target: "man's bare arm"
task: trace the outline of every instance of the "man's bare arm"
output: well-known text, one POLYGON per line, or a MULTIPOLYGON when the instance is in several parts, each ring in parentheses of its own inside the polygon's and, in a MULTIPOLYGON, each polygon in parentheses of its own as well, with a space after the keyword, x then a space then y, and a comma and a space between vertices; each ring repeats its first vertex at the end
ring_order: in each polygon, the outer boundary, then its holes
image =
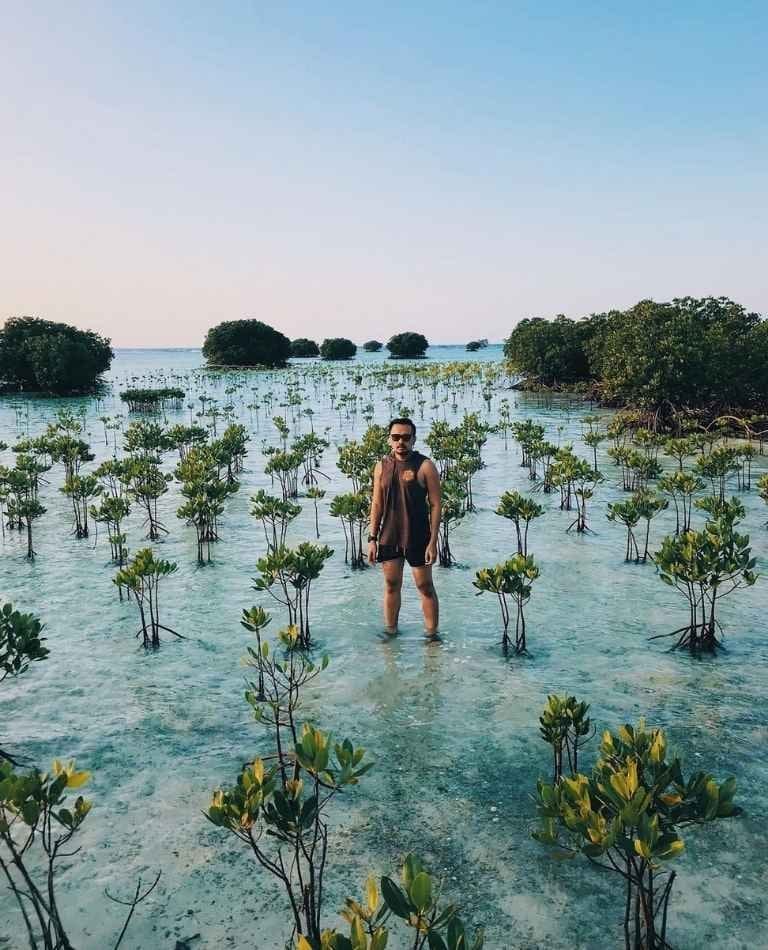
POLYGON ((380 488, 381 468, 381 463, 377 462, 374 468, 373 483, 370 512, 369 531, 370 536, 377 535, 380 527, 381 509, 381 492, 380 488))
POLYGON ((436 546, 441 520, 441 488, 439 475, 435 466, 431 461, 427 460, 423 463, 422 468, 430 506, 430 546, 436 546))
MULTIPOLYGON (((381 508, 381 492, 380 487, 381 463, 377 461, 374 471, 369 527, 369 537, 377 537, 380 528, 381 508)), ((376 541, 369 541, 368 546, 368 560, 370 564, 375 564, 377 553, 377 546, 376 541)))

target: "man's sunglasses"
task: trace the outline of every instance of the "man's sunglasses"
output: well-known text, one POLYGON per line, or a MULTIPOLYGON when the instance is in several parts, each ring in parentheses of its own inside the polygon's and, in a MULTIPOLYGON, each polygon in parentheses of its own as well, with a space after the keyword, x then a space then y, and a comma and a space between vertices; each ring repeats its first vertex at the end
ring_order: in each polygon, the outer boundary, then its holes
POLYGON ((408 441, 412 439, 412 434, 408 434, 390 433, 389 436, 393 441, 408 441))

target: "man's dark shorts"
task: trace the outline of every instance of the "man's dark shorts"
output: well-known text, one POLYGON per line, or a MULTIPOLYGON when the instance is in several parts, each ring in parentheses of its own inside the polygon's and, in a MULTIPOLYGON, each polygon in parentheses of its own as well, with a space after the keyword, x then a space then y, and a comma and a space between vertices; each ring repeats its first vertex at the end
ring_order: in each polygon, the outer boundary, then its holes
POLYGON ((426 545, 417 547, 409 547, 404 550, 400 547, 387 545, 379 545, 378 548, 377 560, 379 563, 387 561, 405 558, 411 568, 426 566, 426 545))

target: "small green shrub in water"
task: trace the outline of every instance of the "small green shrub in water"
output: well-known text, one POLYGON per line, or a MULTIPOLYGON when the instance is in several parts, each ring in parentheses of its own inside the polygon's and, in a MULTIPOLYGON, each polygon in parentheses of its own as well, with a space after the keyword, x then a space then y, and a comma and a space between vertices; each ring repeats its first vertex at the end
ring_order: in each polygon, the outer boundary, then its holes
POLYGON ((560 696, 552 694, 548 696, 547 703, 539 720, 541 737, 553 748, 553 784, 559 782, 563 774, 563 752, 566 756, 569 774, 573 775, 578 772, 578 754, 582 746, 593 737, 592 724, 587 714, 590 707, 586 703, 577 701, 574 696, 560 696))
POLYGON ((681 471, 676 472, 662 476, 659 481, 658 486, 663 493, 669 494, 673 501, 676 517, 676 534, 690 530, 691 526, 692 508, 694 501, 694 496, 704 489, 705 483, 695 475, 681 471))
POLYGON ((653 556, 661 580, 678 591, 687 602, 688 620, 686 624, 668 634, 662 634, 652 638, 678 637, 674 647, 686 647, 693 651, 702 650, 714 652, 721 644, 722 629, 717 616, 717 606, 721 599, 739 588, 752 586, 757 581, 756 560, 752 555, 748 535, 736 533, 734 519, 727 516, 708 521, 702 531, 688 531, 674 537, 665 537, 660 550, 653 556))
POLYGON ((270 617, 258 606, 243 613, 243 626, 257 634, 257 648, 249 647, 245 666, 258 672, 258 680, 250 683, 245 696, 257 720, 270 735, 274 752, 245 765, 233 787, 214 791, 206 816, 216 827, 227 830, 249 848, 259 865, 281 882, 293 924, 292 946, 300 950, 384 950, 388 941, 388 918, 395 916, 414 932, 410 947, 450 950, 482 950, 482 931, 478 931, 470 943, 454 905, 438 906, 441 888, 415 856, 407 855, 402 872, 402 887, 389 878, 367 879, 363 901, 347 898, 341 916, 349 926, 349 936, 324 926, 325 913, 323 880, 330 848, 328 813, 335 798, 357 784, 373 764, 364 762, 366 752, 347 739, 340 742, 308 722, 299 725, 298 716, 305 687, 315 681, 329 665, 327 656, 317 665, 304 653, 296 651, 299 630, 294 626, 281 630, 274 650, 259 636, 270 617))
POLYGON ((719 785, 712 776, 701 771, 685 779, 679 759, 668 760, 666 739, 661 729, 648 729, 642 720, 637 726, 624 725, 615 735, 607 731, 603 734, 599 758, 591 775, 577 773, 553 783, 537 782, 537 809, 542 827, 532 837, 552 849, 559 858, 573 858, 581 853, 593 864, 618 874, 625 882, 624 938, 626 950, 668 950, 667 933, 669 900, 676 873, 664 870, 665 864, 680 854, 685 846, 678 829, 691 824, 700 824, 740 813, 733 803, 736 785, 733 777, 719 785))
POLYGON ((219 519, 224 511, 224 501, 239 488, 237 481, 221 478, 219 473, 221 459, 213 446, 199 445, 188 450, 183 460, 175 468, 175 478, 181 482, 181 492, 185 500, 177 512, 178 517, 195 527, 197 539, 197 558, 199 565, 210 561, 210 544, 219 540, 219 519))
POLYGON ((33 543, 33 525, 47 510, 38 499, 38 492, 40 476, 47 468, 44 464, 25 454, 18 454, 15 467, 11 469, 0 467, 0 491, 6 502, 6 513, 9 528, 15 528, 20 531, 26 528, 27 540, 27 558, 34 561, 35 555, 33 543))
POLYGON ((148 529, 147 538, 154 541, 159 540, 161 534, 167 534, 168 530, 159 520, 157 510, 157 503, 159 498, 168 491, 168 485, 172 478, 170 474, 162 472, 157 463, 150 458, 136 458, 129 461, 127 472, 129 496, 143 508, 146 513, 144 524, 148 529))
POLYGON ((532 555, 518 555, 493 567, 478 571, 473 585, 478 589, 478 595, 487 592, 496 594, 501 612, 503 627, 502 645, 506 653, 510 643, 509 628, 511 619, 509 599, 515 604, 515 635, 514 650, 516 654, 527 653, 524 608, 530 597, 533 582, 537 579, 540 573, 532 555))
POLYGON ((127 497, 108 495, 102 497, 98 506, 92 505, 89 510, 95 522, 106 524, 111 551, 112 560, 120 566, 124 564, 127 556, 126 537, 121 525, 130 512, 130 505, 127 497))
POLYGON ((530 522, 544 514, 544 508, 532 499, 516 491, 507 491, 501 497, 495 513, 512 521, 515 525, 517 540, 517 554, 527 555, 527 545, 530 522))
POLYGON ((288 526, 301 513, 301 506, 291 501, 277 498, 260 489, 251 498, 251 514, 261 521, 268 550, 276 550, 285 545, 288 526))
MULTIPOLYGON (((35 615, 18 611, 8 602, 0 606, 0 684, 8 677, 16 677, 27 671, 31 662, 40 661, 49 656, 49 650, 43 645, 47 638, 42 636, 43 624, 35 615)), ((0 747, 0 762, 6 759, 16 764, 14 759, 0 747)))
POLYGON ((366 554, 363 543, 363 532, 368 524, 370 512, 370 497, 364 492, 351 492, 337 495, 332 499, 329 510, 331 516, 340 520, 344 531, 345 541, 345 563, 349 563, 352 569, 362 569, 366 567, 366 554))
POLYGON ((294 549, 283 546, 269 550, 266 556, 257 561, 259 577, 254 579, 254 589, 267 593, 278 603, 286 608, 289 627, 296 627, 298 634, 298 645, 302 648, 309 648, 311 640, 310 619, 310 594, 312 582, 318 578, 327 560, 333 555, 333 549, 304 541, 294 549))
POLYGON ((89 536, 88 516, 90 509, 90 501, 100 495, 103 490, 98 478, 94 473, 85 475, 76 475, 66 480, 64 486, 59 490, 70 498, 73 510, 73 532, 76 538, 81 539, 89 536))
MULTIPOLYGON (((80 848, 72 845, 91 810, 91 802, 78 794, 74 801, 68 800, 68 793, 79 789, 90 779, 90 773, 76 770, 75 763, 54 760, 51 771, 43 773, 36 769, 26 772, 17 771, 11 762, 0 759, 0 868, 18 906, 30 950, 69 950, 84 945, 80 940, 70 941, 57 899, 56 884, 63 860, 69 868, 71 858, 80 848)), ((144 889, 139 878, 132 900, 118 900, 105 891, 108 898, 129 908, 122 928, 112 948, 118 950, 137 906, 151 894, 160 879, 159 872, 153 883, 144 889)))
MULTIPOLYGON (((322 884, 329 844, 327 813, 334 798, 346 788, 356 785, 372 764, 363 762, 366 750, 354 747, 348 739, 335 743, 329 734, 306 722, 300 726, 296 718, 304 686, 315 679, 327 665, 327 657, 318 665, 291 647, 299 635, 296 626, 283 631, 282 645, 288 647, 286 658, 273 654, 267 642, 261 642, 258 650, 249 650, 248 665, 259 669, 260 685, 253 684, 246 696, 257 721, 266 726, 274 741, 273 765, 258 757, 242 769, 234 786, 214 792, 206 816, 215 826, 228 830, 251 850, 257 862, 279 880, 287 896, 293 920, 294 933, 306 937, 310 947, 321 947, 324 892, 322 884)), ((264 626, 262 617, 257 617, 259 630, 264 626)))
POLYGON ((164 630, 179 638, 183 638, 180 634, 160 622, 159 584, 161 580, 173 574, 177 569, 176 563, 161 559, 156 559, 153 552, 149 547, 138 551, 129 564, 117 572, 113 580, 120 590, 127 589, 134 597, 140 613, 141 626, 136 636, 142 635, 144 647, 160 647, 160 630, 164 630))
MULTIPOLYGON (((415 935, 408 945, 417 950, 482 950, 484 942, 483 929, 478 929, 473 936, 469 936, 455 906, 451 904, 440 907, 441 883, 425 867, 416 855, 410 853, 405 859, 401 872, 401 886, 389 877, 382 877, 378 883, 372 875, 366 882, 362 902, 348 897, 340 914, 349 925, 349 937, 332 929, 323 932, 318 950, 384 950, 388 943, 389 929, 386 925, 391 917, 401 920, 415 935)), ((295 950, 316 950, 317 945, 300 936, 295 950)))
POLYGON ((758 491, 759 495, 764 502, 768 505, 768 474, 767 474, 760 477, 757 482, 758 491))

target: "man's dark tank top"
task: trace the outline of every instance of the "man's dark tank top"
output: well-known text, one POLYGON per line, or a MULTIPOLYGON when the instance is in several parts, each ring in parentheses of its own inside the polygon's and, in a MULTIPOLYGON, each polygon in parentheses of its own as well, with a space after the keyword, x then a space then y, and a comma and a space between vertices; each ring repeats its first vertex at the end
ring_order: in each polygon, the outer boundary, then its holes
POLYGON ((403 549, 425 547, 430 536, 430 530, 426 487, 420 484, 417 475, 419 469, 426 457, 414 451, 402 463, 392 455, 383 457, 380 483, 383 503, 379 541, 381 545, 397 547, 403 549))

